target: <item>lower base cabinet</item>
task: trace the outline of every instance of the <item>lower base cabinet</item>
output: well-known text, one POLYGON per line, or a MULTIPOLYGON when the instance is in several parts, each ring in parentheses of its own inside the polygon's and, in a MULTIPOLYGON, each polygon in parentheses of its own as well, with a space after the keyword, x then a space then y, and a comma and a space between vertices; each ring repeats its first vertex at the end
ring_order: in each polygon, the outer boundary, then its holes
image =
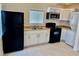
POLYGON ((61 40, 64 40, 65 42, 66 37, 67 29, 62 28, 61 33, 61 40))
POLYGON ((38 30, 26 31, 24 33, 24 47, 25 47, 37 44, 45 43, 49 41, 49 37, 50 31, 49 29, 45 30, 38 30))

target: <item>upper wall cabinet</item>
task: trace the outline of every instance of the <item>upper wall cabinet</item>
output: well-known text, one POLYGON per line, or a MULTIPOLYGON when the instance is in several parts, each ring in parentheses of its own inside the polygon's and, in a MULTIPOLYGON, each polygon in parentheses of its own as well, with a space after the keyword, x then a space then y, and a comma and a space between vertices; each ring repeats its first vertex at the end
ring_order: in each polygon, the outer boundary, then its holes
POLYGON ((71 19, 71 15, 72 11, 75 11, 72 9, 61 9, 60 14, 60 20, 66 20, 67 21, 71 19))
MULTIPOLYGON (((55 19, 59 19, 59 20, 65 20, 65 21, 69 21, 71 19, 71 13, 72 13, 72 11, 74 11, 73 7, 72 9, 53 8, 51 7, 47 9, 47 12, 54 13, 54 14, 52 14, 49 17, 52 17, 53 20, 55 18, 55 19), (58 15, 59 14, 59 16, 57 18, 55 18, 57 14, 58 15), (55 13, 56 13, 56 14, 55 13), (55 15, 54 14, 55 14, 55 15), (54 18, 53 17, 54 17, 54 18)), ((47 16, 46 17, 47 17, 47 16)))
POLYGON ((60 13, 60 8, 48 7, 47 10, 47 12, 59 13, 60 13))

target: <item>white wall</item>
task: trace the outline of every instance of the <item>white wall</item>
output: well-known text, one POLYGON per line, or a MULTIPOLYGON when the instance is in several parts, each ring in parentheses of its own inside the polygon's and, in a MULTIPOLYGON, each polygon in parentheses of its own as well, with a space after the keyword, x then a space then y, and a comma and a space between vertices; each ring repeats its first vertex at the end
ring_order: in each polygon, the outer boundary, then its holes
POLYGON ((3 49, 2 44, 2 27, 1 16, 1 3, 0 5, 0 55, 3 55, 3 50, 2 47, 3 49))
POLYGON ((2 28, 1 17, 1 3, 0 5, 0 38, 2 35, 2 28))
MULTIPOLYGON (((56 9, 56 7, 60 8, 54 4, 50 3, 4 3, 2 4, 3 8, 1 9, 9 11, 15 11, 24 12, 24 25, 29 25, 29 10, 31 9, 40 10, 44 10, 46 12, 48 7, 53 7, 51 8, 55 7, 56 9)), ((55 22, 57 21, 53 21, 51 22, 55 22)), ((44 19, 45 21, 46 16, 44 19)), ((49 20, 49 22, 50 22, 50 21, 49 20)), ((57 24, 58 24, 58 23, 57 22, 57 24)))

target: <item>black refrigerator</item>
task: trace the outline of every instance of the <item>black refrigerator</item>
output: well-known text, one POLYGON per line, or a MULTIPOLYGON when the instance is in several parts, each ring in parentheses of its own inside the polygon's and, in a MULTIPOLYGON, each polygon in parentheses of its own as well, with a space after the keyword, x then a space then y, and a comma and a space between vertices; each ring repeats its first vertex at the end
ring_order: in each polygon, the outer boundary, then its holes
POLYGON ((24 47, 24 13, 22 12, 6 11, 3 11, 1 12, 2 16, 2 27, 3 31, 2 29, 3 34, 2 38, 3 44, 3 49, 4 53, 14 52, 15 51, 22 50, 24 47))

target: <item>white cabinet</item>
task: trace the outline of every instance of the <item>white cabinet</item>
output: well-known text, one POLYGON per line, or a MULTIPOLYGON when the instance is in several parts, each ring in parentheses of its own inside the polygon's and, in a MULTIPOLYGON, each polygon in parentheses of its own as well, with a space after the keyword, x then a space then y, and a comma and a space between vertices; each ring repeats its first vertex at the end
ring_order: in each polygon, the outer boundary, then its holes
POLYGON ((74 9, 62 9, 60 13, 60 20, 66 20, 67 21, 71 19, 71 14, 73 10, 74 9))
MULTIPOLYGON (((37 37, 35 33, 37 32, 33 32, 33 31, 29 33, 29 38, 28 39, 30 43, 28 44, 30 45, 37 44, 37 38, 35 37, 37 37)), ((27 33, 27 35, 28 35, 28 34, 27 33)))
POLYGON ((49 32, 50 34, 49 30, 48 32, 44 30, 42 30, 41 32, 40 30, 40 34, 39 32, 40 36, 38 42, 40 43, 44 43, 49 41, 49 32))
POLYGON ((62 28, 61 35, 61 40, 65 40, 66 39, 66 35, 67 31, 66 29, 62 28))
POLYGON ((24 47, 37 44, 44 43, 48 42, 49 40, 49 36, 50 30, 34 30, 30 31, 25 31, 24 34, 24 47))
POLYGON ((37 38, 36 40, 37 35, 36 37, 37 33, 32 31, 27 31, 29 32, 24 32, 24 46, 29 46, 37 43, 37 38))
POLYGON ((29 33, 25 32, 24 32, 24 46, 30 45, 29 42, 30 44, 29 33), (28 41, 28 39, 29 39, 29 40, 28 41))

